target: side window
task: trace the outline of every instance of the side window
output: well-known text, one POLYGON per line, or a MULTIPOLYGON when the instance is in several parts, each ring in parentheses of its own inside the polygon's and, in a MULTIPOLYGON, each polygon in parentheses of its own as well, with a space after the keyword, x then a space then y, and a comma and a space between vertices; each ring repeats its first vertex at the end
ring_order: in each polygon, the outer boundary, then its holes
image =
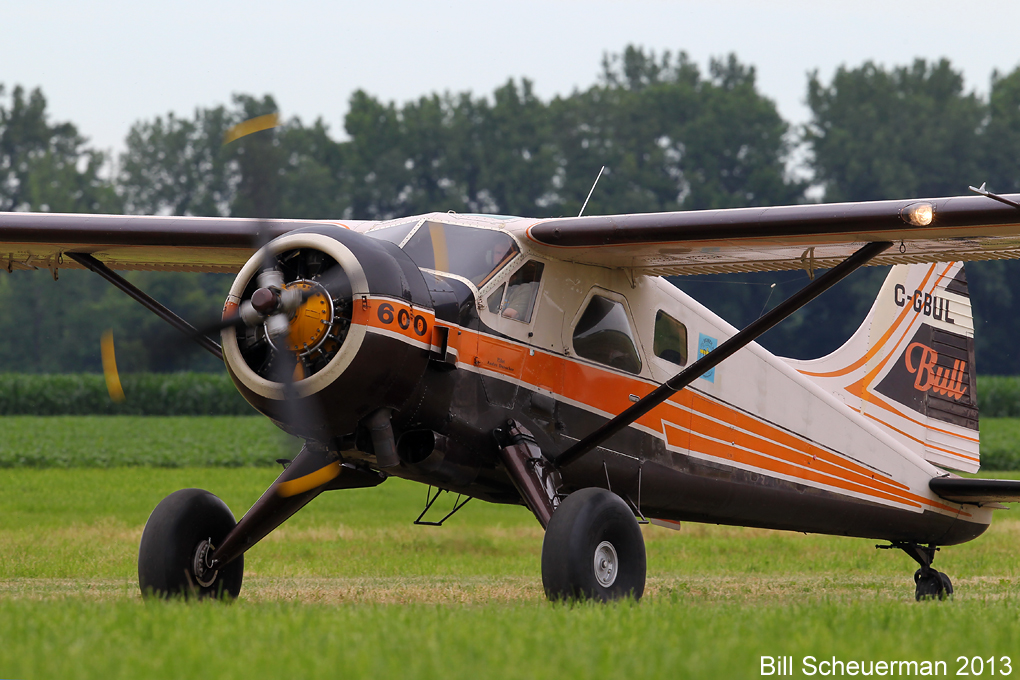
POLYGON ((656 315, 654 329, 653 351, 656 356, 680 366, 686 365, 688 357, 687 344, 687 330, 685 325, 674 319, 660 309, 656 315))
POLYGON ((534 260, 530 260, 514 273, 508 283, 506 295, 502 308, 502 316, 508 318, 525 323, 530 323, 533 313, 539 289, 544 264, 534 260))
POLYGON ((499 312, 500 303, 502 302, 503 296, 506 287, 504 283, 487 298, 487 305, 488 311, 495 314, 499 312))
POLYGON ((574 351, 580 356, 622 370, 636 374, 640 372, 642 363, 634 339, 634 335, 624 307, 622 303, 597 295, 592 298, 577 324, 573 334, 574 351))

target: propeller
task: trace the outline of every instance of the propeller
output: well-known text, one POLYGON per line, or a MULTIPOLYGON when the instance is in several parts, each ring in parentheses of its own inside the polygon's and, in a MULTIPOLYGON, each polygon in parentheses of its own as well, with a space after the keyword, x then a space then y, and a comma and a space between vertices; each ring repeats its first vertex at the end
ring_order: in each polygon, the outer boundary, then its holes
MULTIPOLYGON (((352 286, 342 267, 328 255, 311 249, 277 250, 271 244, 275 234, 270 221, 273 175, 272 151, 264 160, 252 155, 265 150, 262 140, 257 140, 242 152, 250 167, 252 180, 248 187, 258 226, 252 240, 253 251, 263 254, 259 271, 245 287, 236 311, 199 329, 192 337, 213 336, 234 329, 243 359, 259 375, 281 386, 282 396, 273 415, 290 433, 314 438, 325 426, 325 410, 316 395, 300 396, 297 383, 322 369, 339 350, 350 327, 352 306, 352 286)), ((239 123, 224 137, 224 147, 244 137, 279 125, 279 117, 275 113, 239 123)))
POLYGON ((242 302, 235 313, 199 329, 193 336, 207 336, 217 334, 228 328, 252 327, 264 323, 271 338, 276 338, 288 333, 290 320, 301 306, 315 295, 326 292, 331 299, 350 299, 352 290, 346 274, 338 267, 327 276, 315 281, 315 286, 287 287, 281 274, 273 264, 259 273, 257 278, 259 287, 252 293, 250 298, 242 302))
POLYGON ((243 360, 251 370, 280 387, 279 398, 273 400, 272 415, 289 433, 318 439, 326 424, 325 409, 316 395, 302 396, 298 383, 323 369, 340 350, 351 326, 353 311, 353 293, 349 278, 341 265, 328 254, 313 248, 289 248, 285 245, 267 244, 261 247, 261 269, 238 294, 241 299, 236 311, 201 331, 236 333, 237 346, 243 360))

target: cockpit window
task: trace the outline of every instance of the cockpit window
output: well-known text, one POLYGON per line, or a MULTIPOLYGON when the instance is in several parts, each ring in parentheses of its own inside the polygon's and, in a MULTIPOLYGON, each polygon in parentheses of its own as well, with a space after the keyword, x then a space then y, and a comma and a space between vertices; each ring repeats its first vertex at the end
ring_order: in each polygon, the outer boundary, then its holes
POLYGON ((406 243, 403 249, 419 267, 452 273, 464 277, 480 288, 500 269, 512 260, 520 251, 509 235, 499 231, 451 225, 431 221, 423 224, 410 240, 406 243))
POLYGON ((385 227, 367 232, 367 235, 373 238, 389 241, 398 245, 403 241, 417 223, 416 221, 385 227))
POLYGON ((594 295, 577 324, 573 334, 574 351, 580 356, 618 369, 637 374, 641 369, 641 360, 634 339, 634 335, 623 303, 600 296, 594 295))

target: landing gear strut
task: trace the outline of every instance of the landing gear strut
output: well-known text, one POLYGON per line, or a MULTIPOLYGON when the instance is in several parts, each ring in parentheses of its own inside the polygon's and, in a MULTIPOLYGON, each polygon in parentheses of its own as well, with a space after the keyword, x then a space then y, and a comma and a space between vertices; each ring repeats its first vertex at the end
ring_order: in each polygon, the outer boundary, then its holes
POLYGON ((243 554, 251 547, 325 490, 376 486, 384 480, 385 476, 342 462, 337 452, 312 442, 307 442, 302 451, 238 523, 224 502, 207 491, 196 489, 180 490, 165 498, 154 510, 145 526, 140 545, 138 567, 140 589, 144 595, 193 598, 214 597, 233 599, 240 593, 243 576, 243 554))
POLYGON ((586 599, 606 601, 629 597, 640 599, 645 585, 646 559, 642 533, 631 509, 621 497, 605 489, 592 487, 573 492, 563 500, 559 491, 562 481, 559 472, 546 460, 530 432, 517 422, 511 420, 493 433, 500 444, 501 460, 527 506, 546 530, 542 551, 542 578, 547 597, 552 601, 586 599))
POLYGON ((920 568, 914 573, 915 597, 917 601, 933 599, 943 600, 952 598, 954 590, 951 580, 945 573, 935 570, 931 566, 938 548, 933 545, 922 546, 915 543, 895 542, 889 546, 878 546, 884 548, 898 548, 902 550, 919 564, 920 568))

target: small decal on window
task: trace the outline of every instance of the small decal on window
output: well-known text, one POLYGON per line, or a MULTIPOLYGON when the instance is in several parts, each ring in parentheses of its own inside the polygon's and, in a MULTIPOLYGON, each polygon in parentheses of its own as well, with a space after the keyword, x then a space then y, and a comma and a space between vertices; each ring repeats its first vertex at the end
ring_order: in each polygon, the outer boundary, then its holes
MULTIPOLYGON (((699 332, 698 351, 698 360, 717 348, 718 341, 714 337, 708 336, 699 332)), ((709 382, 714 383, 715 368, 714 367, 699 377, 709 382)))

